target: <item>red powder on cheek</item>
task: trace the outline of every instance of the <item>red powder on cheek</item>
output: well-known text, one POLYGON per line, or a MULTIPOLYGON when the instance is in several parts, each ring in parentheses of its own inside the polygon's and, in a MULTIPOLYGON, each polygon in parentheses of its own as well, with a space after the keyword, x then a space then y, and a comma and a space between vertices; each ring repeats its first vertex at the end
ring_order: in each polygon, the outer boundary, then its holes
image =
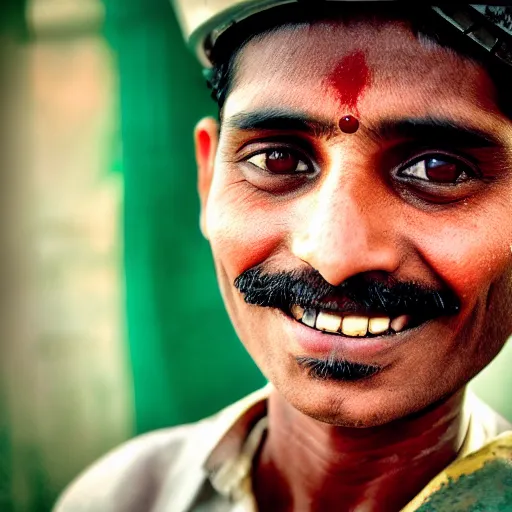
POLYGON ((327 78, 327 82, 328 86, 336 91, 337 98, 342 105, 347 107, 351 110, 353 114, 358 115, 358 103, 362 95, 371 82, 371 73, 368 67, 364 53, 361 50, 344 57, 327 78))

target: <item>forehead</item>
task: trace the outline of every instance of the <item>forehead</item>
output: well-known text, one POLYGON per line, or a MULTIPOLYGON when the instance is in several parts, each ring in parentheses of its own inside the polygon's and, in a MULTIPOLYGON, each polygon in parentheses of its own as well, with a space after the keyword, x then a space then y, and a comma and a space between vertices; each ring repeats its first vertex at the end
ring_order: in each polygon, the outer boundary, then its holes
MULTIPOLYGON (((453 117, 469 117, 476 112, 499 115, 494 85, 482 66, 424 37, 416 35, 405 21, 359 21, 348 24, 337 22, 318 22, 308 25, 286 26, 252 39, 238 55, 231 90, 224 108, 225 118, 244 109, 262 107, 291 107, 317 114, 338 116, 349 113, 329 85, 329 77, 349 55, 362 55, 368 70, 368 83, 359 101, 361 117, 366 117, 407 115, 453 117)), ((349 84, 352 78, 348 71, 343 79, 349 84)))

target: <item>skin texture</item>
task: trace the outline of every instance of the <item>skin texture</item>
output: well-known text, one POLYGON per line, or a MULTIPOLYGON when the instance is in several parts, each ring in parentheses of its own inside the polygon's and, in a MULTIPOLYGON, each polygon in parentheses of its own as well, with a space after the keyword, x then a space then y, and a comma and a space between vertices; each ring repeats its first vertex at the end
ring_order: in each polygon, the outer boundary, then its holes
POLYGON ((345 26, 331 23, 285 29, 253 39, 239 54, 234 82, 224 108, 222 131, 211 118, 202 121, 195 131, 202 211, 201 228, 211 245, 222 294, 235 329, 252 357, 277 389, 269 404, 270 433, 254 471, 256 495, 263 510, 395 510, 404 504, 456 455, 464 428, 460 411, 465 385, 498 354, 511 332, 512 228, 512 123, 497 108, 494 86, 481 66, 413 35, 405 23, 356 23, 345 26), (459 315, 440 318, 405 333, 384 350, 361 355, 357 363, 382 365, 383 371, 369 379, 356 382, 315 381, 296 365, 296 356, 328 357, 325 353, 306 354, 297 336, 297 325, 278 311, 247 305, 233 285, 236 276, 260 264, 268 271, 315 269, 333 286, 359 274, 450 288, 462 302, 459 315), (381 122, 408 118, 447 120, 488 133, 498 141, 490 147, 460 147, 444 139, 441 147, 401 136, 384 138, 376 134, 381 122), (353 136, 337 131, 307 135, 291 130, 239 130, 229 123, 241 113, 262 109, 286 109, 337 124, 356 105, 361 126, 353 136), (397 169, 408 159, 427 150, 476 161, 484 177, 444 188, 398 176, 397 169), (277 176, 261 170, 248 161, 255 153, 283 147, 297 153, 316 170, 308 176, 277 176), (356 95, 344 96, 340 64, 355 55, 368 67, 369 80, 360 80, 356 95), (337 87, 324 87, 336 74, 337 87))

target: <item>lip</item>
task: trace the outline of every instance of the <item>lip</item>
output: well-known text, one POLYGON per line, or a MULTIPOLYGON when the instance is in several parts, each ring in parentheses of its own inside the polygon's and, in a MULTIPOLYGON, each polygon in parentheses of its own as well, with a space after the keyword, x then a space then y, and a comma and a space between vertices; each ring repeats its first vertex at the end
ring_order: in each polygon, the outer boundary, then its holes
POLYGON ((396 349, 409 341, 411 341, 418 335, 418 331, 425 327, 430 321, 426 322, 397 334, 365 338, 347 337, 342 335, 325 333, 309 327, 291 318, 278 308, 276 311, 284 323, 288 337, 295 345, 294 353, 299 347, 301 356, 308 355, 320 357, 325 357, 338 352, 345 358, 354 362, 365 361, 370 358, 385 354, 396 349))

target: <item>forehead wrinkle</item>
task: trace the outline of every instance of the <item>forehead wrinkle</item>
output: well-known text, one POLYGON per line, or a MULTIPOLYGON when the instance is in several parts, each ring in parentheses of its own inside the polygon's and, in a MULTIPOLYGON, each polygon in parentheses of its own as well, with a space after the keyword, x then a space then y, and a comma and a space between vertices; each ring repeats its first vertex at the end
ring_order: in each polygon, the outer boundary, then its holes
MULTIPOLYGON (((321 73, 326 75, 332 71, 341 58, 354 51, 374 50, 375 46, 375 39, 379 38, 378 51, 390 56, 394 54, 398 56, 408 53, 416 55, 411 46, 412 41, 419 45, 419 41, 406 21, 378 21, 371 19, 314 21, 310 23, 282 25, 257 35, 244 44, 237 53, 236 64, 236 79, 245 74, 250 76, 254 69, 254 65, 262 64, 265 70, 286 70, 290 79, 298 79, 303 80, 321 73), (297 66, 298 62, 302 63, 306 62, 309 66, 297 66)), ((436 49, 443 49, 438 44, 436 49)))
MULTIPOLYGON (((361 48, 365 51, 374 79, 360 105, 363 124, 368 124, 376 107, 381 111, 389 106, 395 111, 404 101, 404 109, 415 115, 438 115, 441 111, 447 115, 460 110, 462 103, 470 103, 479 110, 498 113, 493 82, 482 66, 433 41, 420 40, 405 23, 372 23, 360 21, 355 24, 329 24, 322 22, 281 27, 277 30, 259 35, 249 41, 238 54, 234 76, 240 97, 247 96, 252 98, 248 104, 284 104, 296 108, 307 106, 309 110, 337 120, 350 112, 342 112, 339 105, 331 99, 322 84, 325 77, 339 61, 340 56, 361 48), (380 36, 377 42, 368 43, 376 35, 380 36), (435 96, 439 100, 431 104, 428 100, 435 96), (336 45, 332 45, 335 34, 339 36, 336 40, 336 45), (365 27, 354 32, 355 27, 365 27)), ((247 103, 242 101, 242 108, 247 108, 247 103)), ((337 133, 328 133, 331 139, 337 133)))
MULTIPOLYGON (((308 93, 308 102, 324 103, 326 93, 325 81, 342 59, 352 52, 361 52, 366 55, 372 75, 377 68, 381 79, 397 81, 396 66, 388 70, 379 65, 382 60, 382 51, 390 62, 395 60, 403 61, 404 52, 416 55, 411 47, 411 40, 415 40, 414 34, 403 23, 401 27, 387 23, 383 26, 361 21, 350 25, 319 23, 285 26, 256 36, 243 46, 236 58, 233 75, 234 87, 250 86, 264 79, 265 83, 264 92, 271 91, 273 83, 278 87, 285 87, 285 94, 295 94, 296 89, 307 83, 312 84, 308 93), (379 49, 375 49, 375 39, 379 35, 379 49), (340 33, 340 27, 345 27, 345 31, 340 33)), ((432 67, 426 63, 422 66, 427 71, 432 67)), ((336 118, 347 113, 337 112, 336 118)))
POLYGON ((279 79, 280 71, 285 69, 287 81, 292 85, 297 82, 304 82, 315 78, 325 68, 326 54, 321 45, 315 44, 305 44, 305 39, 310 39, 311 29, 311 23, 281 26, 274 30, 257 35, 246 44, 239 52, 235 61, 233 77, 233 83, 237 86, 243 86, 244 82, 243 76, 247 76, 246 80, 258 75, 260 70, 259 66, 264 66, 264 70, 276 70, 273 76, 279 79), (308 66, 297 66, 298 62, 307 62, 308 66))

